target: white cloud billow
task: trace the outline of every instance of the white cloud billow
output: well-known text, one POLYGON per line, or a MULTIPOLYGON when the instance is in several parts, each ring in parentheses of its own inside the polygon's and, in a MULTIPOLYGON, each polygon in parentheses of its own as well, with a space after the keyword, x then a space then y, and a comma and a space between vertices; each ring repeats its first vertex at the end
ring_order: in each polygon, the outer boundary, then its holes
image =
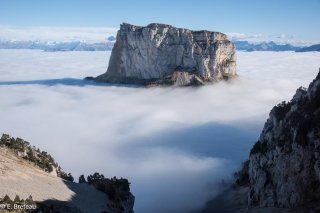
POLYGON ((105 72, 109 53, 101 52, 46 52, 31 50, 0 50, 0 57, 0 131, 29 140, 34 145, 52 154, 65 170, 72 172, 76 178, 83 173, 87 175, 96 171, 102 172, 107 176, 120 176, 128 178, 132 184, 132 190, 136 198, 135 211, 140 212, 187 212, 201 206, 218 191, 221 180, 230 178, 233 172, 247 156, 252 145, 258 137, 271 107, 283 100, 289 100, 299 86, 307 86, 318 71, 320 53, 266 52, 238 52, 238 69, 239 77, 235 80, 197 88, 144 88, 86 85, 68 86, 61 80, 52 85, 34 83, 10 84, 10 82, 56 78, 82 78, 86 76, 94 76, 105 72))

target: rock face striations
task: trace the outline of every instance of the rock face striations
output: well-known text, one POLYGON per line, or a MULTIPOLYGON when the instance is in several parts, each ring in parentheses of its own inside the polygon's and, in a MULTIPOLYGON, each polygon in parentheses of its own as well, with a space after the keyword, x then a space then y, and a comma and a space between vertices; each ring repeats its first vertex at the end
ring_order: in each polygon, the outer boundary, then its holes
POLYGON ((273 108, 261 134, 259 141, 255 144, 251 151, 249 159, 248 174, 250 191, 249 192, 249 205, 286 207, 289 208, 300 206, 304 206, 310 203, 320 200, 320 71, 315 80, 310 84, 308 89, 299 88, 292 100, 288 103, 281 103, 273 108))
POLYGON ((174 84, 183 86, 204 84, 206 82, 216 81, 225 78, 229 78, 236 75, 236 62, 235 45, 228 40, 226 35, 218 32, 203 31, 193 31, 181 28, 176 28, 172 26, 163 24, 150 24, 146 27, 136 26, 125 23, 121 24, 117 35, 116 42, 113 48, 107 72, 95 78, 95 80, 100 82, 121 83, 148 85, 170 85, 174 84))

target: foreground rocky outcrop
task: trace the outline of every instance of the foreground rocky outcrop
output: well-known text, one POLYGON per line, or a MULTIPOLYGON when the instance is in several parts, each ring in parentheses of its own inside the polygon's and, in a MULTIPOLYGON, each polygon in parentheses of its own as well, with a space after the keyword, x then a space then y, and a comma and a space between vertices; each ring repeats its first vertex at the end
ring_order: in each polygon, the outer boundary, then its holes
POLYGON ((22 211, 29 207, 30 212, 78 212, 99 213, 103 212, 116 213, 133 213, 134 197, 131 193, 128 180, 123 178, 119 179, 115 178, 109 179, 101 175, 98 177, 92 174, 87 178, 92 177, 89 182, 74 183, 72 175, 65 173, 49 154, 30 145, 30 143, 19 138, 13 138, 8 135, 4 134, 0 140, 0 211, 5 210, 14 211, 18 210, 13 208, 14 204, 20 206, 22 211))
POLYGON ((227 39, 227 35, 217 32, 212 32, 204 30, 198 31, 194 31, 163 24, 150 24, 146 27, 136 26, 125 23, 122 23, 117 34, 116 42, 113 48, 107 72, 95 78, 96 82, 123 83, 145 85, 171 85, 175 84, 180 86, 195 85, 201 85, 206 82, 217 81, 224 78, 229 78, 236 75, 236 60, 235 45, 227 39))
POLYGON ((295 207, 320 200, 320 71, 315 80, 310 84, 308 89, 303 88, 299 88, 291 101, 287 103, 283 102, 273 108, 261 134, 259 141, 255 144, 251 151, 249 159, 248 173, 250 190, 249 197, 249 205, 269 206, 288 207, 286 208, 295 207))
POLYGON ((236 180, 234 184, 214 199, 207 204, 206 208, 201 211, 201 213, 217 212, 234 213, 246 212, 255 213, 259 212, 263 213, 274 212, 284 213, 287 212, 295 213, 306 212, 320 212, 320 69, 319 73, 314 81, 309 85, 308 89, 304 88, 299 88, 291 101, 287 103, 284 102, 274 107, 271 111, 259 139, 251 150, 249 160, 243 163, 242 169, 235 173, 236 180))

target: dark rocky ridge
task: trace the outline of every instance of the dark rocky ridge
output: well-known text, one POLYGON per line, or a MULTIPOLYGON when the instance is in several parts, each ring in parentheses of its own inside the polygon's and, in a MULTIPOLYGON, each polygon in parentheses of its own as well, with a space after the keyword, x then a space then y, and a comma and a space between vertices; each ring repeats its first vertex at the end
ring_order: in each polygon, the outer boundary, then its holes
MULTIPOLYGON (((127 179, 114 177, 110 179, 103 176, 98 173, 88 176, 88 181, 84 180, 74 184, 72 175, 63 171, 62 169, 50 154, 35 147, 30 145, 30 143, 20 138, 14 138, 7 134, 3 134, 0 140, 0 157, 5 157, 0 160, 0 172, 2 184, 8 179, 15 180, 8 185, 10 189, 4 189, 0 187, 0 205, 8 205, 19 204, 23 205, 25 201, 38 207, 27 212, 75 212, 79 213, 88 211, 82 209, 75 200, 81 200, 82 202, 88 200, 88 196, 85 192, 90 192, 90 186, 95 191, 102 191, 106 196, 102 202, 106 206, 103 212, 118 213, 134 213, 133 209, 135 198, 130 191, 130 184, 127 179), (56 182, 51 180, 58 177, 64 179, 63 183, 72 191, 75 193, 70 201, 60 200, 56 198, 57 194, 49 189, 51 199, 42 201, 37 200, 33 202, 32 195, 38 190, 47 191, 47 184, 56 187, 61 181, 56 182), (18 177, 15 175, 17 171, 22 172, 22 170, 18 168, 7 166, 12 163, 4 159, 8 156, 10 160, 22 165, 24 169, 36 173, 40 169, 51 175, 45 175, 46 187, 39 188, 37 182, 32 179, 25 171, 18 177), (30 197, 25 200, 20 200, 17 190, 12 188, 11 184, 18 185, 20 196, 26 192, 21 189, 21 182, 18 183, 18 179, 24 180, 23 184, 33 185, 37 190, 32 189, 33 192, 27 191, 28 196, 30 192, 30 197), (9 196, 4 194, 4 192, 17 195, 15 199, 11 200, 9 196), (86 189, 83 191, 80 189, 86 189)), ((15 210, 8 207, 7 210, 16 212, 15 210)), ((96 212, 98 209, 92 209, 92 212, 96 212)), ((104 208, 102 205, 98 208, 104 208)), ((2 212, 1 207, 0 212, 2 212)))
POLYGON ((291 101, 287 103, 283 102, 274 107, 271 111, 259 139, 252 148, 250 153, 249 160, 243 163, 242 169, 235 173, 236 181, 232 186, 208 203, 201 213, 221 212, 228 213, 238 213, 243 212, 258 213, 267 213, 272 212, 283 213, 320 212, 320 69, 318 74, 308 88, 299 88, 291 101))
POLYGON ((249 205, 268 206, 274 206, 290 208, 306 204, 310 202, 319 201, 320 197, 320 71, 315 80, 310 84, 308 89, 303 88, 299 88, 291 101, 287 103, 283 102, 273 108, 261 134, 259 141, 255 144, 251 151, 249 159, 249 171, 248 169, 250 191, 249 200, 249 205))
POLYGON ((192 85, 201 85, 206 82, 217 81, 225 78, 229 78, 236 75, 236 57, 234 44, 228 40, 226 35, 218 32, 203 31, 192 31, 187 29, 177 28, 170 25, 160 24, 150 24, 145 27, 136 26, 125 23, 122 23, 117 34, 117 39, 112 51, 107 72, 95 78, 96 81, 102 82, 132 84, 147 85, 177 85, 181 86, 192 85))

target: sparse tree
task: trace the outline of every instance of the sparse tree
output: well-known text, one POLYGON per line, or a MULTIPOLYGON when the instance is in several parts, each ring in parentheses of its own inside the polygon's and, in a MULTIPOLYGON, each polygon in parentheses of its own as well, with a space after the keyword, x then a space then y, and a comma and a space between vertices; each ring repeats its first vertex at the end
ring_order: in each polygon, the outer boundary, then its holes
POLYGON ((16 202, 16 203, 21 201, 19 196, 17 194, 15 198, 14 197, 14 202, 16 202))
POLYGON ((7 195, 5 195, 3 199, 4 202, 6 203, 10 203, 11 201, 10 197, 7 195))
POLYGON ((102 174, 98 174, 100 173, 96 172, 92 175, 89 175, 87 178, 87 180, 89 184, 96 182, 100 180, 105 179, 104 175, 102 174))
POLYGON ((79 177, 79 183, 86 183, 87 182, 83 174, 79 177))
POLYGON ((74 179, 71 173, 68 173, 68 180, 72 182, 74 181, 74 179))

